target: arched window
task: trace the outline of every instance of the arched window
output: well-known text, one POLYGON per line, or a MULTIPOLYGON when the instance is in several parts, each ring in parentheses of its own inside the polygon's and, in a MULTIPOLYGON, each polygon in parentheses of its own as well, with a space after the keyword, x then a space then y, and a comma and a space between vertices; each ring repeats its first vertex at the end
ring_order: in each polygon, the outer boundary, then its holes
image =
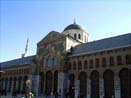
POLYGON ((88 63, 86 59, 84 62, 84 69, 87 69, 88 67, 88 63))
POLYGON ((73 64, 73 68, 75 71, 76 67, 76 62, 74 60, 73 64))
POLYGON ((48 66, 48 58, 46 58, 46 64, 45 62, 46 65, 44 66, 48 66))
POLYGON ((90 78, 91 80, 91 98, 99 98, 99 72, 98 71, 95 71, 91 72, 90 78))
POLYGON ((96 58, 95 63, 96 68, 98 68, 100 64, 99 60, 100 59, 96 58))
POLYGON ((68 64, 68 70, 71 70, 72 69, 72 65, 70 61, 68 64))
POLYGON ((117 65, 122 65, 122 59, 120 55, 118 56, 117 57, 117 65))
POLYGON ((121 94, 121 98, 131 98, 131 91, 130 93, 131 89, 131 70, 124 68, 120 70, 119 74, 120 80, 121 94))
POLYGON ((44 59, 43 62, 43 67, 46 67, 46 59, 44 59))
POLYGON ((56 65, 54 63, 54 58, 52 58, 52 66, 56 65))
POLYGON ((52 60, 49 56, 48 58, 48 67, 51 67, 52 65, 52 60))
POLYGON ((106 58, 102 58, 102 66, 105 67, 106 67, 107 63, 106 65, 106 58))
POLYGON ((110 66, 113 66, 114 64, 114 57, 112 55, 109 60, 110 64, 110 66))
POLYGON ((92 58, 89 62, 89 68, 93 68, 94 67, 94 63, 92 58))
POLYGON ((82 62, 80 61, 78 61, 78 69, 82 69, 82 62))
POLYGON ((126 64, 131 64, 131 59, 130 55, 126 55, 125 58, 126 60, 126 64))
POLYGON ((56 56, 54 59, 54 65, 57 65, 58 64, 58 60, 56 56))
POLYGON ((50 95, 52 91, 53 85, 53 75, 51 71, 47 71, 45 77, 46 75, 46 77, 45 81, 46 79, 45 84, 45 89, 47 94, 50 95))
POLYGON ((81 35, 79 33, 78 35, 78 39, 81 39, 81 35))
POLYGON ((111 70, 107 70, 106 71, 105 70, 103 75, 104 81, 104 94, 105 98, 112 98, 110 97, 114 96, 114 72, 111 70))
POLYGON ((74 37, 76 40, 76 34, 75 32, 74 37))
POLYGON ((74 74, 70 74, 69 77, 69 86, 68 91, 70 92, 69 96, 70 98, 74 98, 75 94, 75 78, 74 74))
POLYGON ((80 72, 79 76, 78 77, 80 82, 79 87, 80 91, 79 89, 80 96, 86 97, 87 93, 87 76, 86 72, 80 72))

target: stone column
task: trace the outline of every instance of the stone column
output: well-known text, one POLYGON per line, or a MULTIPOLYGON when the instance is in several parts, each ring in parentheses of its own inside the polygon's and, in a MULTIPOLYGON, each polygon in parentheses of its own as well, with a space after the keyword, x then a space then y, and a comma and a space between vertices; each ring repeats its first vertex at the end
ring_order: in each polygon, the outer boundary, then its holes
POLYGON ((13 86, 14 82, 14 78, 12 78, 11 90, 11 95, 13 92, 14 84, 13 86))
POLYGON ((58 90, 59 96, 60 94, 62 98, 63 98, 63 94, 64 90, 63 92, 64 86, 64 73, 63 72, 59 72, 58 75, 58 90))
POLYGON ((19 85, 18 81, 19 82, 17 77, 16 80, 16 91, 18 91, 18 83, 19 85))
POLYGON ((79 95, 80 89, 79 91, 80 87, 79 89, 80 85, 80 81, 79 80, 75 80, 75 98, 77 98, 79 95))
POLYGON ((54 87, 54 73, 52 73, 52 92, 51 92, 53 95, 54 87))
POLYGON ((120 90, 121 92, 120 87, 120 80, 118 76, 115 76, 114 80, 114 84, 115 94, 115 98, 121 98, 121 94, 120 96, 121 93, 120 90))
POLYGON ((4 78, 3 83, 3 88, 5 91, 5 86, 6 82, 5 84, 6 80, 4 78))
POLYGON ((30 80, 29 88, 30 92, 32 89, 32 85, 33 87, 32 82, 32 74, 31 76, 30 74, 28 79, 30 80))
POLYGON ((67 84, 67 92, 69 92, 69 89, 70 81, 68 77, 67 84))
POLYGON ((100 98, 103 98, 104 96, 104 82, 103 78, 100 78, 99 83, 99 94, 100 98))
POLYGON ((8 80, 6 78, 5 83, 5 88, 4 88, 7 93, 7 86, 8 80))
POLYGON ((2 80, 0 80, 0 88, 2 91, 2 80))
POLYGON ((20 91, 23 91, 23 83, 24 81, 22 76, 21 82, 20 86, 21 85, 20 91))
POLYGON ((40 76, 38 75, 33 75, 32 78, 32 89, 36 95, 37 97, 39 94, 39 84, 40 76))
POLYGON ((6 91, 8 94, 9 86, 9 78, 7 81, 7 87, 6 91))
POLYGON ((91 98, 91 81, 88 77, 87 82, 87 98, 91 98))

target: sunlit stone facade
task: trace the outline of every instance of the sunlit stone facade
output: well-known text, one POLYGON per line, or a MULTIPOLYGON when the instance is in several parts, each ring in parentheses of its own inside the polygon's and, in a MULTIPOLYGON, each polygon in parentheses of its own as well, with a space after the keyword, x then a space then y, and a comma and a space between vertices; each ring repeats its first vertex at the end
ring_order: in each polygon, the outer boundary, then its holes
POLYGON ((11 95, 15 92, 19 95, 25 94, 25 84, 26 80, 31 80, 29 87, 30 91, 34 92, 36 96, 45 96, 58 95, 64 98, 68 96, 71 98, 77 98, 78 96, 88 98, 131 98, 131 40, 131 33, 126 34, 95 41, 89 42, 88 39, 88 33, 84 30, 77 24, 75 23, 68 26, 64 29, 62 33, 54 31, 49 32, 41 41, 37 43, 37 51, 36 55, 32 56, 25 57, 9 61, 0 63, 1 72, 0 83, 0 92, 2 96, 2 94, 11 95))

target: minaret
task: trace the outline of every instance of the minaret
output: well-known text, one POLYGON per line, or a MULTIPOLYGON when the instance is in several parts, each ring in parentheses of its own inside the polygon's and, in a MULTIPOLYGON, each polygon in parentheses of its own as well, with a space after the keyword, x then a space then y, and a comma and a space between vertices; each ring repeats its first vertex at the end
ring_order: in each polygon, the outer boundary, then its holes
POLYGON ((76 24, 76 21, 74 17, 74 24, 76 24))
POLYGON ((29 53, 28 52, 29 45, 28 47, 29 42, 29 38, 27 38, 26 46, 25 50, 25 54, 29 53))
POLYGON ((23 58, 28 56, 28 51, 29 45, 28 47, 29 42, 29 38, 27 38, 26 47, 25 46, 25 51, 22 55, 22 59, 23 58))

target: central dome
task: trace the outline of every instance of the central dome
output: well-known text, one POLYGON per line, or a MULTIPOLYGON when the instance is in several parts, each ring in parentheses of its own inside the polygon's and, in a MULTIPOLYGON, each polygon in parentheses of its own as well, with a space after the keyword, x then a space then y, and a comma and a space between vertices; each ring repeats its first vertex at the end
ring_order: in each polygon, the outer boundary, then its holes
POLYGON ((73 24, 71 24, 64 29, 64 31, 72 29, 82 30, 83 31, 82 27, 79 25, 75 23, 73 24))

